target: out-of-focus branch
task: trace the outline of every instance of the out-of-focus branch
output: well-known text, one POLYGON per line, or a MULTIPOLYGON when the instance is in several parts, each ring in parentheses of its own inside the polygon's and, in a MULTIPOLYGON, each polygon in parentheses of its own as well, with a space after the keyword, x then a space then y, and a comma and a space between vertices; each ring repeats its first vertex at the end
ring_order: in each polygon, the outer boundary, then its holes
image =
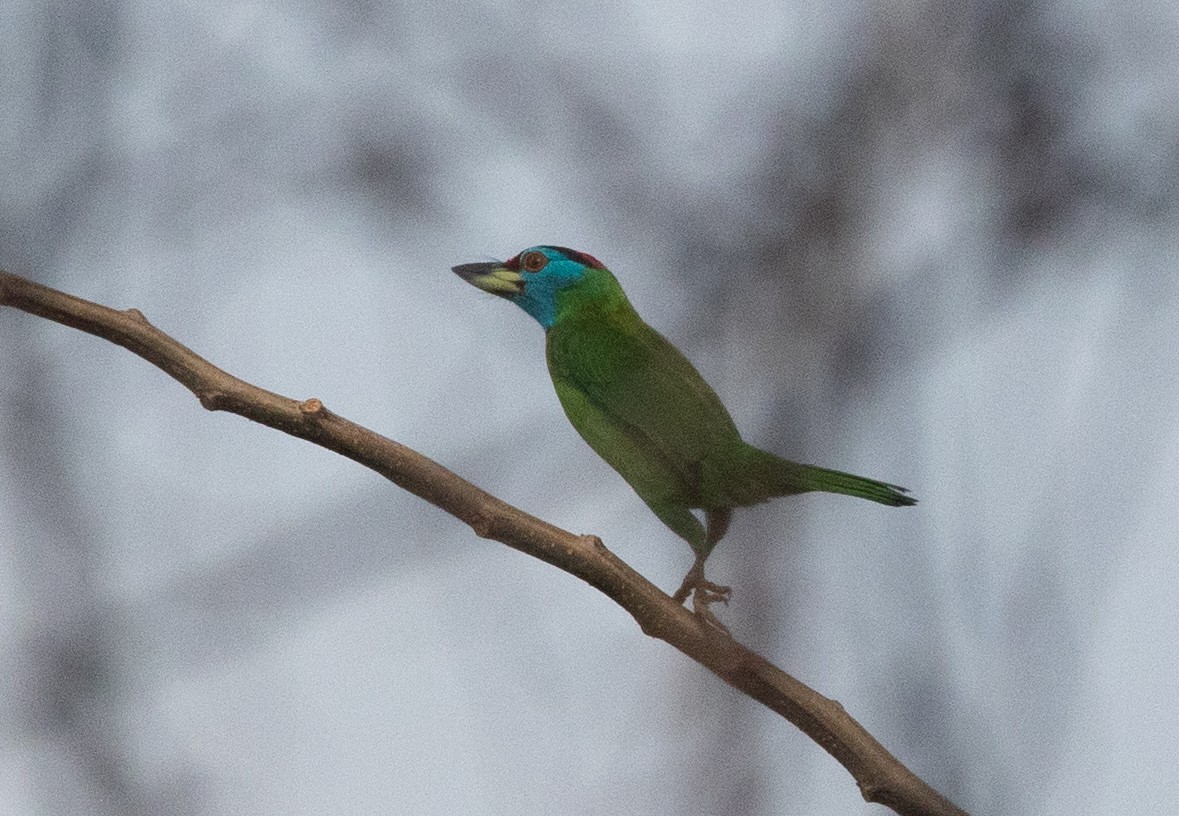
POLYGON ((114 310, 0 271, 0 303, 73 327, 121 345, 169 374, 194 393, 206 409, 228 411, 335 451, 371 469, 471 526, 478 536, 494 539, 564 570, 594 586, 627 610, 646 634, 664 640, 800 728, 849 770, 867 801, 876 802, 907 815, 942 816, 964 813, 909 771, 835 701, 825 698, 714 627, 707 626, 605 548, 597 537, 575 535, 544 522, 488 494, 420 453, 353 423, 327 410, 318 399, 297 401, 251 385, 219 369, 149 323, 138 310, 114 310))

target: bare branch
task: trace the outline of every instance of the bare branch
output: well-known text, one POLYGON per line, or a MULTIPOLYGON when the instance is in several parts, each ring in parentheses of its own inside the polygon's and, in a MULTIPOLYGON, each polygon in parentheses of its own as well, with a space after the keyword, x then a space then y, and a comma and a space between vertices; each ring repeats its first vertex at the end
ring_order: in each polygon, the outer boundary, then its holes
POLYGON ((169 374, 194 393, 206 409, 228 411, 330 449, 359 463, 470 525, 477 535, 493 539, 549 563, 591 584, 628 611, 646 634, 665 641, 800 728, 849 770, 867 801, 880 803, 905 816, 965 816, 960 810, 908 770, 836 702, 824 697, 715 628, 707 626, 608 550, 596 536, 576 536, 521 511, 478 488, 427 457, 328 411, 317 398, 298 401, 255 387, 219 369, 149 323, 138 310, 117 311, 0 271, 0 303, 73 327, 121 345, 169 374))

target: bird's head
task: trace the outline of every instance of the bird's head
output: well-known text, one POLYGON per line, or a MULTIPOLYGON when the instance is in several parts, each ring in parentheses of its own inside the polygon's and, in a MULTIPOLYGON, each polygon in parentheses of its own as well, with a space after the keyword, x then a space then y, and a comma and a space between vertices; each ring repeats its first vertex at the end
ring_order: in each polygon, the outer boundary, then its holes
POLYGON ((588 254, 559 246, 536 246, 525 250, 506 262, 469 263, 452 267, 453 271, 469 283, 483 290, 514 302, 548 329, 556 320, 559 306, 558 295, 590 280, 599 279, 617 285, 602 263, 588 254))

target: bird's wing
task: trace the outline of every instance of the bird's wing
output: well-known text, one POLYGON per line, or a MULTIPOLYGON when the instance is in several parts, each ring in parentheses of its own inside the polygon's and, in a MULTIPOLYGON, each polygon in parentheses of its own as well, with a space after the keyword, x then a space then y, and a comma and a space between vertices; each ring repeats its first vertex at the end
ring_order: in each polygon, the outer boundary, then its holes
POLYGON ((597 320, 563 326, 559 323, 548 332, 548 364, 559 393, 575 389, 594 410, 593 421, 570 410, 570 399, 561 397, 571 422, 599 454, 634 483, 617 461, 618 436, 627 438, 630 448, 658 463, 660 471, 674 475, 676 491, 699 501, 724 464, 721 460, 741 445, 739 434, 720 399, 681 352, 656 331, 634 316, 634 320, 612 321, 597 320), (602 423, 610 425, 610 434, 603 433, 602 423))

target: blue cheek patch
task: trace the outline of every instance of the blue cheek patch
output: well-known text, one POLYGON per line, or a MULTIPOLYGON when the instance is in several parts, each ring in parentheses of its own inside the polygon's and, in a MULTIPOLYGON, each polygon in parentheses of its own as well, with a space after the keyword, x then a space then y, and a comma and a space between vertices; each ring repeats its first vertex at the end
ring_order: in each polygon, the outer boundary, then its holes
POLYGON ((575 263, 564 261, 553 261, 538 273, 524 273, 525 284, 523 291, 511 298, 514 302, 535 319, 547 330, 557 321, 557 292, 562 289, 581 280, 584 273, 583 267, 575 263))

